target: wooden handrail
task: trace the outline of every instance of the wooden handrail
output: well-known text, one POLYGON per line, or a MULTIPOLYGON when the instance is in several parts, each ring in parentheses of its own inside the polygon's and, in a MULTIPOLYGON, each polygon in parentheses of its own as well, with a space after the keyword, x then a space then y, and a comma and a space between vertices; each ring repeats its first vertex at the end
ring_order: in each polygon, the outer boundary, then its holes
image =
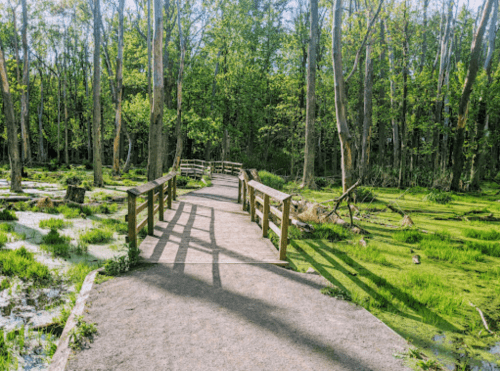
POLYGON ((176 200, 176 181, 177 175, 174 170, 167 175, 134 188, 127 190, 128 198, 128 214, 124 217, 128 224, 128 241, 131 247, 137 248, 137 234, 147 223, 148 227, 148 235, 153 235, 154 229, 154 215, 158 210, 160 222, 164 220, 165 202, 167 202, 167 208, 171 210, 172 200, 176 200), (137 224, 137 215, 147 207, 147 217, 137 224), (147 201, 137 207, 137 198, 147 192, 147 201), (154 205, 158 199, 158 206, 154 205))
POLYGON ((279 248, 279 260, 286 260, 286 251, 288 243, 288 232, 290 209, 290 205, 292 196, 279 191, 253 180, 249 181, 248 175, 242 170, 238 178, 239 182, 238 203, 243 203, 243 210, 246 210, 247 196, 247 188, 248 190, 251 222, 256 221, 257 218, 261 219, 262 231, 263 237, 268 237, 268 232, 269 228, 280 237, 279 248), (275 215, 281 222, 281 228, 279 227, 268 218, 271 213, 275 215), (275 207, 270 205, 270 198, 282 204, 282 212, 275 207), (263 197, 256 195, 256 192, 262 193, 263 197), (259 203, 262 207, 262 212, 258 208, 259 203))

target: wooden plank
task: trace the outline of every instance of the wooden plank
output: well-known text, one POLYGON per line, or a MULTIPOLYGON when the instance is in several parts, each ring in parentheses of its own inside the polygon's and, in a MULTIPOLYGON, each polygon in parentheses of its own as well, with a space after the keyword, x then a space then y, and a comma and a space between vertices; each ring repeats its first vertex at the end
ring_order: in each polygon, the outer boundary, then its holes
POLYGON ((149 191, 148 192, 148 235, 152 236, 153 234, 154 236, 154 189, 153 189, 149 191))
POLYGON ((268 237, 269 221, 269 207, 270 209, 269 200, 269 196, 265 194, 264 199, 263 212, 262 231, 263 237, 268 237))
POLYGON ((279 201, 283 201, 291 198, 291 195, 286 194, 282 192, 276 190, 270 187, 263 185, 263 184, 253 180, 248 183, 248 184, 256 190, 268 195, 274 199, 279 201))
POLYGON ((132 248, 137 248, 137 242, 136 219, 136 196, 132 194, 128 194, 128 237, 129 243, 132 248))
POLYGON ((279 250, 279 260, 286 260, 286 253, 288 242, 288 227, 289 223, 288 222, 289 218, 290 206, 290 198, 283 200, 283 217, 281 225, 281 232, 279 250))
POLYGON ((163 177, 159 178, 155 180, 134 188, 127 190, 128 193, 137 196, 141 195, 163 184, 174 177, 175 177, 176 173, 172 172, 167 175, 163 177))
POLYGON ((173 179, 170 179, 168 182, 168 206, 167 204, 168 209, 171 209, 172 207, 172 193, 173 189, 172 182, 173 184, 173 179))
POLYGON ((281 237, 281 231, 279 227, 276 224, 271 221, 269 223, 269 228, 279 237, 281 237))
POLYGON ((257 217, 261 220, 263 220, 263 214, 260 210, 256 209, 255 208, 255 213, 257 217))
POLYGON ((263 205, 264 205, 264 199, 263 199, 260 197, 256 195, 255 196, 255 201, 260 204, 263 205))
POLYGON ((246 210, 247 198, 247 186, 245 181, 243 181, 243 188, 242 205, 242 210, 244 211, 246 210))
POLYGON ((281 221, 282 219, 282 212, 280 210, 273 206, 270 207, 270 212, 277 216, 281 221))
POLYGON ((240 203, 241 201, 242 185, 242 181, 243 180, 239 179, 238 184, 238 198, 237 203, 240 203))
POLYGON ((144 210, 147 206, 148 205, 148 201, 146 201, 142 203, 137 207, 136 213, 138 214, 144 210))
POLYGON ((164 221, 164 205, 165 201, 164 196, 164 189, 163 185, 161 186, 160 187, 158 196, 159 200, 159 206, 158 204, 159 210, 159 221, 164 221))
POLYGON ((141 221, 137 226, 136 232, 138 233, 148 222, 148 217, 147 217, 141 221))
POLYGON ((254 189, 253 187, 249 187, 250 199, 250 211, 251 221, 254 222, 255 220, 255 198, 254 189))
POLYGON ((175 200, 177 199, 176 184, 176 175, 173 175, 175 176, 171 179, 173 180, 172 185, 173 183, 172 199, 175 200))

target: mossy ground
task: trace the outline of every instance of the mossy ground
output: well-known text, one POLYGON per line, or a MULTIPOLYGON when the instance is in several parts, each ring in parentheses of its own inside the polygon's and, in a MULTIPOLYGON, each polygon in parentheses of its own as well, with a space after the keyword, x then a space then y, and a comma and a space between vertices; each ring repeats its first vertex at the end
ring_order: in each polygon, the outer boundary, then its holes
MULTIPOLYGON (((372 188, 377 200, 357 205, 360 210, 356 224, 371 233, 363 238, 368 242, 366 248, 359 243, 361 236, 352 236, 342 241, 334 242, 318 239, 292 239, 287 254, 292 268, 304 272, 311 266, 338 288, 346 292, 353 301, 367 309, 423 352, 428 357, 435 357, 445 364, 456 364, 462 366, 484 360, 500 365, 500 357, 487 352, 500 338, 487 332, 477 311, 471 303, 482 310, 491 330, 497 333, 500 329, 500 259, 497 254, 499 241, 492 241, 500 230, 500 222, 472 221, 473 217, 491 214, 500 218, 500 197, 497 185, 484 183, 482 192, 473 194, 452 194, 452 200, 445 205, 425 200, 430 191, 426 189, 410 189, 400 198, 404 191, 396 189, 372 188), (389 201, 409 215, 415 224, 412 228, 424 238, 401 238, 394 234, 401 229, 401 216, 385 208, 389 201), (461 220, 436 220, 465 215, 473 210, 482 212, 478 214, 468 214, 461 220), (421 262, 418 266, 412 262, 412 256, 419 254, 421 262)), ((299 190, 293 185, 287 185, 288 191, 300 192, 306 199, 319 202, 334 198, 341 194, 341 188, 330 188, 324 191, 299 190)), ((348 219, 347 207, 340 212, 348 219)))

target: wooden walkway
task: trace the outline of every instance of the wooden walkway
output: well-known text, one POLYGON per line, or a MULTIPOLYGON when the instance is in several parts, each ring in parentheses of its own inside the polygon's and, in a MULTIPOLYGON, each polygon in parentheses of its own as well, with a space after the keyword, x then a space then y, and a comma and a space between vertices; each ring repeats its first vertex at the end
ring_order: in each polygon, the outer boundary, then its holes
POLYGON ((141 255, 147 262, 156 263, 218 264, 259 263, 284 264, 278 257, 278 252, 269 240, 261 237, 262 233, 258 225, 251 222, 249 213, 242 211, 241 204, 237 204, 238 190, 238 178, 233 176, 213 174, 213 186, 201 189, 179 197, 179 202, 173 202, 172 209, 165 212, 165 221, 156 223, 153 236, 147 236, 140 246, 141 255))

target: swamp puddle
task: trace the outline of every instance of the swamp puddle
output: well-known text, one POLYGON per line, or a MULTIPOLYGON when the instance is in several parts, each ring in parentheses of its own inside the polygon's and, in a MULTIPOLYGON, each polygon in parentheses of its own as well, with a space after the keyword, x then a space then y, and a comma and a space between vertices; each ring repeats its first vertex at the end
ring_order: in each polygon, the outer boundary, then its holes
MULTIPOLYGON (((54 317, 58 317, 63 309, 70 301, 69 295, 75 288, 56 275, 54 282, 48 287, 37 287, 32 284, 16 278, 8 278, 10 282, 10 287, 0 291, 0 327, 14 346, 12 350, 12 355, 16 360, 17 370, 43 371, 49 368, 50 360, 56 348, 62 328, 54 323, 54 317)), ((71 259, 55 258, 40 250, 41 237, 49 231, 39 228, 39 222, 44 219, 57 218, 64 219, 62 215, 54 215, 43 213, 27 211, 15 211, 19 221, 9 222, 0 222, 13 224, 15 233, 26 234, 26 239, 8 242, 4 248, 9 249, 16 249, 23 246, 29 251, 35 253, 35 259, 56 272, 63 273, 74 264, 84 260, 93 263, 124 254, 127 249, 110 249, 110 245, 124 242, 124 236, 115 235, 114 241, 107 245, 89 245, 88 252, 85 256, 72 255, 71 259)), ((26 187, 25 196, 60 198, 66 191, 56 184, 31 182, 22 182, 26 187)), ((86 218, 66 219, 73 224, 63 229, 60 234, 69 236, 74 244, 79 235, 86 230, 94 228, 94 222, 109 216, 97 215, 86 218)), ((116 196, 118 192, 105 189, 96 189, 96 191, 116 196)), ((110 216, 121 220, 125 214, 125 210, 110 216)), ((9 190, 1 189, 0 196, 9 196, 9 190)), ((9 184, 0 179, 0 188, 9 184)), ((95 192, 87 192, 87 196, 92 196, 95 192)), ((0 283, 6 277, 0 275, 0 283)))
MULTIPOLYGON (((496 356, 496 361, 480 360, 474 360, 470 358, 467 358, 466 352, 460 353, 452 352, 447 352, 441 347, 436 346, 431 348, 432 352, 437 356, 438 360, 442 362, 448 370, 453 371, 457 370, 478 371, 500 371, 500 342, 498 342, 488 350, 489 353, 496 356), (450 358, 456 359, 457 363, 450 363, 450 358), (465 368, 461 368, 465 365, 465 368)), ((446 336, 442 334, 437 334, 432 337, 432 341, 437 345, 443 344, 446 340, 446 336)), ((448 343, 452 344, 451 339, 448 343)), ((463 349, 458 349, 459 352, 463 349)))

